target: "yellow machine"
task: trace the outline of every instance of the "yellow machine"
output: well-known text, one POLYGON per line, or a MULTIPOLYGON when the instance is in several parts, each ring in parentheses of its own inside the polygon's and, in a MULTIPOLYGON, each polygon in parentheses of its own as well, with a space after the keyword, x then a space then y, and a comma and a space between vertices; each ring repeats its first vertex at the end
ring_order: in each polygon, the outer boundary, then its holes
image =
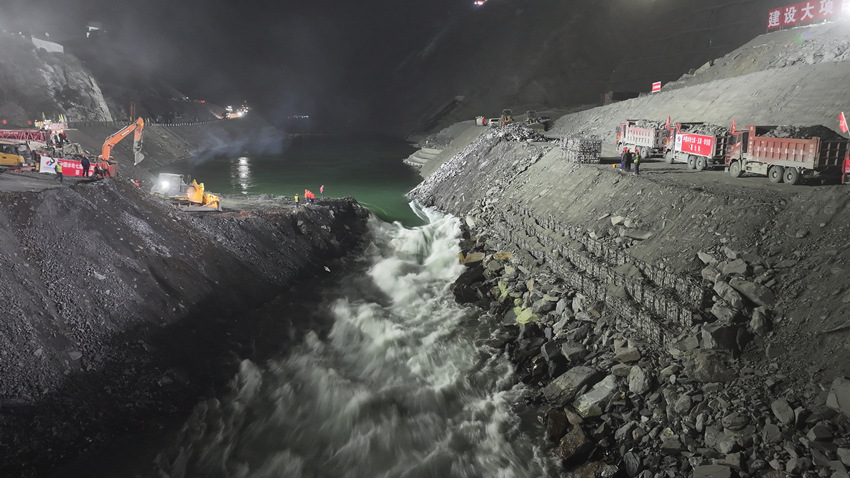
POLYGON ((0 166, 20 167, 28 162, 29 158, 25 158, 20 154, 19 145, 18 143, 6 142, 0 142, 0 166))
POLYGON ((500 118, 500 123, 503 125, 508 124, 514 122, 512 115, 512 110, 510 109, 503 109, 500 118))
POLYGON ((220 198, 216 195, 205 192, 204 184, 193 180, 191 184, 184 183, 183 175, 167 173, 160 173, 157 183, 151 190, 151 194, 166 198, 174 202, 183 209, 189 211, 201 211, 220 210, 220 198))

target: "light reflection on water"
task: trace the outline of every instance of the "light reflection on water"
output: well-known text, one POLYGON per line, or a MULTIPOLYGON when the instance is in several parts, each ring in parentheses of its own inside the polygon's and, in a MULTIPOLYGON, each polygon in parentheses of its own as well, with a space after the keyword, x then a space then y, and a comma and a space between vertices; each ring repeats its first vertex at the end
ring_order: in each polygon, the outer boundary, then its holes
POLYGON ((242 156, 237 159, 233 160, 231 164, 231 187, 243 194, 248 194, 253 185, 251 174, 251 169, 250 160, 247 156, 242 156))

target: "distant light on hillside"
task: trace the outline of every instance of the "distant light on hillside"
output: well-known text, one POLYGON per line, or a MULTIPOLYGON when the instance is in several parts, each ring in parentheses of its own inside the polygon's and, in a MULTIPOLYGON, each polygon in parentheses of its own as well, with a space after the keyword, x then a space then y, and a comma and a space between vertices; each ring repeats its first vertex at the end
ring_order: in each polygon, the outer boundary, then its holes
POLYGON ((479 6, 484 4, 487 0, 475 0, 474 3, 474 5, 479 6))

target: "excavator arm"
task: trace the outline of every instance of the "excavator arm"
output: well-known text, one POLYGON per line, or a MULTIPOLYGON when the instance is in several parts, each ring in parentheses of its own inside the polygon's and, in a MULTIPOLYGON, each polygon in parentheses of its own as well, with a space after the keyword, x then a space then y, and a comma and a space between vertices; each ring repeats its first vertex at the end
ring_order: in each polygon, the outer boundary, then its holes
POLYGON ((111 157, 111 152, 114 146, 126 137, 132 132, 135 132, 133 148, 134 156, 134 164, 137 164, 143 160, 145 156, 141 153, 142 143, 142 134, 144 127, 144 119, 138 118, 135 122, 125 127, 108 137, 103 143, 101 156, 103 160, 108 161, 111 157))

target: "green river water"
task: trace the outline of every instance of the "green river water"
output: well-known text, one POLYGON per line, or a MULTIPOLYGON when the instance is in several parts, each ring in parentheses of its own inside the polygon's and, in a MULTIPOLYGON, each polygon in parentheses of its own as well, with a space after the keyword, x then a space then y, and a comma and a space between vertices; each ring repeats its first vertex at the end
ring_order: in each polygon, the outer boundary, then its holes
MULTIPOLYGON (((303 198, 304 190, 309 189, 319 198, 320 188, 323 184, 325 197, 353 197, 387 223, 397 221, 408 227, 421 225, 422 221, 410 208, 405 194, 418 184, 421 179, 416 171, 401 161, 416 150, 411 144, 400 140, 381 138, 343 137, 316 137, 300 138, 285 142, 280 152, 227 154, 175 163, 163 168, 159 172, 186 174, 204 183, 207 191, 220 194, 243 194, 252 195, 265 194, 293 196, 297 193, 303 198)), ((221 206, 227 207, 226 200, 221 206)))

